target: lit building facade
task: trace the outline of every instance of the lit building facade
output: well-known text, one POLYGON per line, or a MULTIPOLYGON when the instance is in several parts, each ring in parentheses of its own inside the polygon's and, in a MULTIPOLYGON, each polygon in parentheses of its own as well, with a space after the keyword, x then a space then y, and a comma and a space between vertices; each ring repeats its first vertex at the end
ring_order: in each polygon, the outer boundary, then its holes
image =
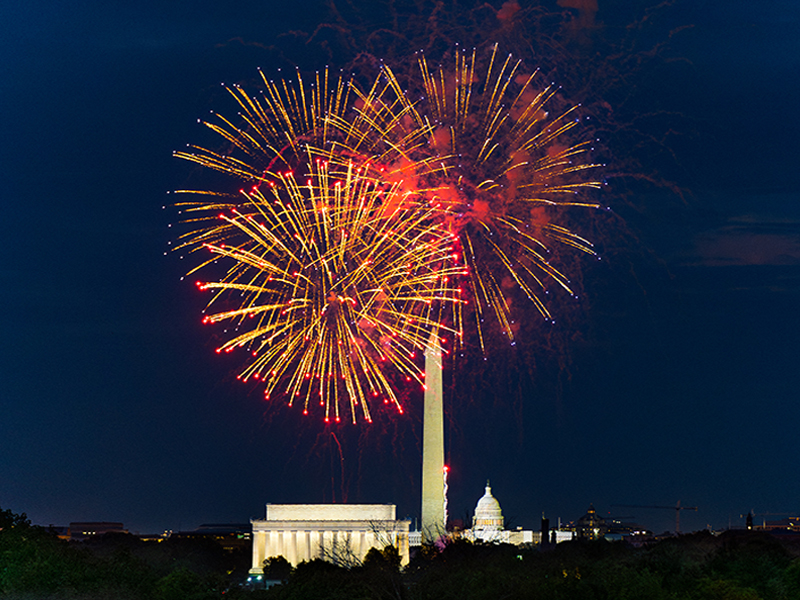
POLYGON ((491 494, 491 488, 487 480, 484 494, 479 500, 475 509, 472 529, 465 532, 465 537, 473 541, 507 543, 516 545, 538 543, 540 533, 528 530, 505 530, 501 507, 496 498, 491 494))
POLYGON ((576 534, 579 539, 599 539, 605 537, 608 529, 605 519, 598 515, 595 508, 591 504, 586 514, 579 518, 575 527, 576 534))
POLYGON ((398 549, 403 566, 409 562, 409 534, 410 520, 396 520, 396 506, 377 504, 362 505, 350 504, 293 505, 283 504, 266 504, 266 519, 251 521, 252 527, 253 555, 251 574, 263 574, 263 560, 281 555, 294 566, 302 562, 319 558, 342 563, 359 563, 371 548, 381 550, 388 545, 393 545, 398 549))
POLYGON ((491 488, 488 481, 485 490, 485 494, 479 499, 474 512, 472 531, 475 538, 485 541, 491 541, 495 540, 503 529, 504 525, 504 520, 499 502, 494 497, 491 492, 491 488))
POLYGON ((121 522, 71 522, 68 529, 69 535, 69 539, 74 541, 79 540, 85 540, 90 538, 102 536, 107 533, 128 533, 121 522))

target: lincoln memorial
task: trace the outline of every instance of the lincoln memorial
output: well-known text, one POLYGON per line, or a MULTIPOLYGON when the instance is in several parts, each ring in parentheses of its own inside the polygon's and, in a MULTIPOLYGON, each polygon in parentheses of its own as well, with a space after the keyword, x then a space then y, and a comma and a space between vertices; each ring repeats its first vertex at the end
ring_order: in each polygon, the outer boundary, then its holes
POLYGON ((271 557, 282 556, 294 566, 301 562, 320 558, 337 562, 361 562, 371 548, 381 549, 390 544, 398 549, 404 566, 409 560, 409 520, 396 520, 396 506, 389 504, 266 504, 266 519, 252 520, 253 558, 250 574, 262 574, 264 560, 271 557))

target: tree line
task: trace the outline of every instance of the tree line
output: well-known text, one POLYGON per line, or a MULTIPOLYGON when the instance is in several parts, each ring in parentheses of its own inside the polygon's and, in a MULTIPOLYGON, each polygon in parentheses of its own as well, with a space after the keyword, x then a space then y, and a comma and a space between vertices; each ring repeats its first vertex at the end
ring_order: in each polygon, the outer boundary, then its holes
POLYGON ((360 564, 343 567, 318 559, 293 567, 280 556, 265 560, 265 578, 283 582, 268 589, 247 589, 242 586, 251 556, 245 552, 238 556, 226 553, 212 540, 166 540, 160 543, 144 542, 129 534, 108 534, 100 540, 78 543, 65 542, 42 528, 31 525, 26 515, 0 509, 0 597, 26 599, 114 599, 197 600, 232 598, 283 600, 327 599, 402 600, 495 600, 501 598, 531 600, 800 600, 800 542, 753 531, 730 531, 717 535, 705 532, 664 539, 637 548, 624 542, 576 540, 543 550, 535 546, 521 548, 506 544, 477 544, 458 539, 442 547, 425 546, 417 551, 408 566, 401 567, 399 553, 392 547, 371 550, 360 564))

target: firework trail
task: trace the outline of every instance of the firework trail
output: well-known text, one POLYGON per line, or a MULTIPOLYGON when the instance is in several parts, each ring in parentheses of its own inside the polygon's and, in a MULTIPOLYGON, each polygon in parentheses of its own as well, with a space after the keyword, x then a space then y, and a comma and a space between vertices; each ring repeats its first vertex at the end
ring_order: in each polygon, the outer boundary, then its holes
MULTIPOLYGON (((243 347, 251 356, 239 378, 264 381, 267 398, 275 392, 302 406, 305 415, 314 404, 323 407, 325 421, 339 422, 345 405, 354 423, 358 413, 372 421, 368 400, 380 398, 403 412, 393 388, 393 377, 423 383, 424 377, 414 358, 426 346, 431 328, 439 327, 442 306, 461 303, 456 282, 464 267, 453 254, 453 236, 435 224, 433 209, 401 192, 399 184, 389 185, 368 176, 369 165, 351 165, 342 180, 332 177, 326 162, 314 159, 306 182, 299 182, 291 172, 276 174, 275 180, 243 192, 242 208, 232 208, 218 216, 219 228, 205 227, 189 234, 186 244, 206 250, 212 256, 193 271, 206 270, 221 262, 228 269, 218 281, 197 282, 199 288, 213 293, 205 323, 227 322, 231 336, 216 351, 225 353, 243 347), (235 308, 215 311, 218 302, 227 305, 235 301, 235 308)), ((207 211, 206 203, 183 203, 185 209, 207 211)))

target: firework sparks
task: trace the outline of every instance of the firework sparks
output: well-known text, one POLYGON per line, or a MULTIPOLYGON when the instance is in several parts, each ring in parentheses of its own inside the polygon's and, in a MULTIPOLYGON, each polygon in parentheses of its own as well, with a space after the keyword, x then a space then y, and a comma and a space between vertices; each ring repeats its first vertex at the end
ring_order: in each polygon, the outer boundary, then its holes
POLYGON ((582 160, 591 147, 591 141, 571 142, 570 131, 579 123, 574 106, 552 117, 546 108, 559 89, 550 84, 541 88, 533 84, 538 73, 524 74, 519 61, 498 58, 496 45, 491 53, 485 75, 479 75, 475 53, 455 52, 453 70, 432 70, 423 55, 419 57, 420 98, 412 100, 387 66, 383 74, 394 90, 399 110, 428 140, 407 153, 413 156, 435 156, 440 168, 419 169, 419 185, 431 202, 441 207, 443 223, 458 235, 468 268, 468 279, 480 343, 483 348, 483 322, 485 313, 493 312, 507 338, 513 341, 516 328, 510 313, 509 291, 517 286, 546 319, 552 316, 542 297, 554 285, 573 294, 568 277, 551 263, 553 241, 593 254, 592 243, 556 222, 558 210, 569 207, 599 207, 594 203, 577 199, 577 194, 585 189, 602 187, 599 181, 582 178, 585 171, 601 166, 582 160))
POLYGON ((580 191, 601 185, 581 176, 596 166, 582 160, 591 144, 571 141, 570 130, 579 123, 573 107, 552 118, 546 108, 558 89, 533 85, 536 74, 524 75, 519 61, 499 60, 494 48, 484 77, 478 75, 476 55, 456 52, 453 70, 431 70, 424 56, 419 58, 419 85, 409 84, 414 100, 387 66, 366 91, 325 71, 308 84, 298 74, 296 83, 267 81, 261 96, 252 96, 237 87, 227 88, 240 107, 241 126, 217 115, 218 124, 204 123, 230 145, 230 152, 216 152, 195 146, 175 156, 248 182, 246 193, 182 190, 195 198, 183 205, 194 229, 184 236, 179 247, 211 252, 195 271, 224 260, 230 267, 218 281, 198 283, 213 294, 209 309, 238 297, 234 308, 208 314, 206 323, 227 322, 233 334, 217 351, 246 348, 252 355, 240 378, 264 381, 267 396, 276 393, 302 405, 305 413, 316 403, 324 407, 325 421, 339 421, 346 404, 353 421, 359 412, 371 421, 368 399, 379 396, 402 411, 388 372, 422 383, 425 378, 414 358, 427 344, 431 332, 444 327, 463 341, 464 304, 457 281, 465 277, 482 348, 484 315, 493 312, 507 338, 513 341, 516 327, 510 312, 512 288, 518 288, 547 319, 551 315, 541 296, 554 285, 571 292, 568 278, 550 262, 553 241, 593 254, 591 243, 557 222, 557 208, 598 206, 575 198, 580 191))
MULTIPOLYGON (((354 423, 359 412, 371 422, 369 401, 380 397, 403 412, 392 384, 393 375, 423 384, 424 376, 414 355, 426 346, 431 329, 439 328, 443 307, 461 302, 455 282, 465 268, 453 255, 454 237, 436 224, 434 210, 400 189, 400 184, 388 185, 369 176, 370 165, 350 166, 342 180, 333 177, 326 161, 310 160, 308 180, 300 183, 291 172, 277 174, 274 180, 243 193, 242 207, 230 208, 217 218, 220 224, 190 233, 184 243, 210 252, 212 257, 194 270, 207 269, 217 261, 227 264, 226 274, 217 281, 198 282, 199 288, 213 293, 205 323, 227 322, 232 334, 216 351, 246 350, 251 357, 239 378, 264 381, 267 397, 276 392, 291 404, 301 404, 306 415, 314 404, 323 407, 325 421, 340 421, 346 405, 354 423), (218 303, 234 300, 235 308, 213 312, 218 303)), ((207 203, 185 203, 189 210, 207 210, 207 203)))
POLYGON ((187 151, 175 152, 175 156, 247 181, 258 182, 276 176, 279 171, 291 170, 297 166, 299 157, 303 159, 308 144, 322 149, 331 142, 329 119, 338 116, 342 118, 352 107, 354 85, 342 77, 331 78, 327 69, 316 75, 312 82, 305 82, 298 71, 296 82, 270 80, 259 70, 264 86, 260 94, 253 96, 238 86, 225 87, 238 105, 241 124, 236 124, 222 115, 213 113, 214 121, 199 121, 227 141, 231 149, 230 153, 218 152, 190 144, 187 151))
MULTIPOLYGON (((270 80, 261 72, 264 88, 258 95, 251 95, 238 86, 225 87, 238 106, 239 125, 214 112, 214 121, 198 121, 227 141, 228 152, 216 151, 190 144, 187 150, 175 152, 174 156, 239 179, 249 186, 272 182, 291 172, 303 179, 316 158, 323 160, 331 177, 345 177, 353 160, 385 183, 399 185, 397 200, 426 193, 419 186, 419 173, 433 173, 442 168, 438 155, 425 156, 421 151, 430 136, 430 127, 413 121, 406 106, 398 99, 387 99, 394 91, 394 83, 380 77, 364 92, 352 80, 331 76, 327 69, 308 82, 298 72, 296 81, 270 80)), ((196 226, 200 227, 210 219, 206 215, 233 208, 250 211, 254 206, 242 206, 239 195, 221 191, 177 190, 195 195, 196 226)), ((229 235, 238 236, 238 229, 232 224, 213 223, 208 234, 221 242, 229 235)))

